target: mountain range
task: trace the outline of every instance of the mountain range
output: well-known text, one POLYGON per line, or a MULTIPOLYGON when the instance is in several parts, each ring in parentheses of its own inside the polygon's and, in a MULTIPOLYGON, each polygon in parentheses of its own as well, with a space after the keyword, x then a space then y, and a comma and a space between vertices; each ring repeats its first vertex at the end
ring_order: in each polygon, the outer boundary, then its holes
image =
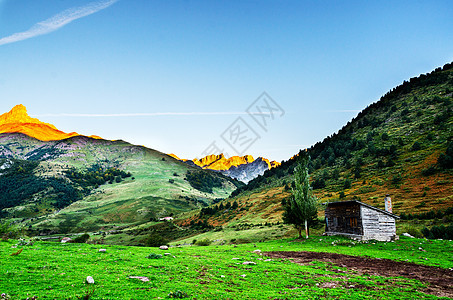
POLYGON ((60 232, 93 230, 138 224, 186 211, 205 206, 226 197, 242 183, 212 171, 190 166, 158 151, 120 141, 110 141, 95 137, 87 137, 73 133, 67 134, 58 130, 54 126, 29 117, 24 106, 18 105, 9 112, 0 116, 0 128, 4 131, 0 135, 0 216, 23 222, 32 229, 36 229, 40 232, 60 232))
MULTIPOLYGON (((291 194, 294 170, 298 163, 298 153, 280 164, 249 156, 227 158, 223 155, 210 155, 201 159, 188 160, 122 141, 107 141, 96 136, 88 137, 60 131, 54 126, 29 117, 24 106, 20 105, 0 117, 0 217, 7 218, 26 226, 35 234, 75 232, 136 228, 138 234, 146 228, 146 232, 162 231, 164 227, 177 232, 177 236, 194 234, 188 228, 205 230, 214 226, 237 226, 244 224, 276 223, 282 220, 282 204, 291 194), (157 221, 166 216, 175 216, 174 228, 157 221)), ((320 203, 355 199, 382 209, 386 193, 391 196, 395 214, 415 214, 432 210, 445 210, 453 205, 453 64, 449 63, 429 73, 414 77, 389 91, 378 101, 371 104, 338 131, 307 149, 311 159, 309 168, 313 190, 320 203)), ((131 241, 128 233, 122 238, 131 241)), ((321 206, 319 212, 322 217, 323 210, 321 206)))
POLYGON ((171 156, 190 165, 199 167, 203 169, 207 169, 217 171, 225 175, 243 182, 247 183, 251 180, 259 176, 264 174, 264 172, 273 168, 280 166, 280 163, 274 161, 270 161, 264 157, 259 157, 255 160, 252 155, 238 156, 234 156, 227 158, 222 154, 216 155, 212 154, 199 159, 196 158, 191 160, 185 159, 181 159, 174 154, 168 154, 171 156))

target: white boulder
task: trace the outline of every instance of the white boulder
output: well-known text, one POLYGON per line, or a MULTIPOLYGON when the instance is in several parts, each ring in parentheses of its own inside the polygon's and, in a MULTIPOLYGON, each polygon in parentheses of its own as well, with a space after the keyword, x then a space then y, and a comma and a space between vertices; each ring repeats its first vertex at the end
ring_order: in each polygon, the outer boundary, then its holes
POLYGON ((90 284, 94 284, 95 282, 92 276, 87 276, 86 281, 86 283, 90 284))

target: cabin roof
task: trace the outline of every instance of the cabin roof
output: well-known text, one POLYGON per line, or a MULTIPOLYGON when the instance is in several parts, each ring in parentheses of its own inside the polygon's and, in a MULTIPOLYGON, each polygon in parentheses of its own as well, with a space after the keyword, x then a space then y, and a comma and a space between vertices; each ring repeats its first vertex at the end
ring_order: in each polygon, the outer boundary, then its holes
POLYGON ((400 219, 400 217, 389 212, 367 204, 360 201, 354 200, 350 200, 346 201, 342 201, 330 202, 322 203, 328 206, 333 205, 337 206, 338 204, 339 206, 355 203, 377 211, 381 213, 385 214, 397 219, 400 219))

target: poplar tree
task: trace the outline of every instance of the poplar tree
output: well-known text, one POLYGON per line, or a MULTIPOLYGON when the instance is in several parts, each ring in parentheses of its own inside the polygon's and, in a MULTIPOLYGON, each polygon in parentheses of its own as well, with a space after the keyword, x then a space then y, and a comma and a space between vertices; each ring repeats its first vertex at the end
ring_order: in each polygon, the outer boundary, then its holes
POLYGON ((294 227, 298 230, 299 238, 303 238, 301 233, 303 226, 305 226, 306 238, 308 238, 308 221, 316 217, 317 215, 316 198, 313 194, 309 183, 308 164, 310 158, 307 152, 303 152, 299 154, 299 163, 295 169, 295 179, 294 186, 292 189, 292 196, 286 202, 285 207, 285 211, 283 215, 283 219, 285 223, 294 225, 294 227))

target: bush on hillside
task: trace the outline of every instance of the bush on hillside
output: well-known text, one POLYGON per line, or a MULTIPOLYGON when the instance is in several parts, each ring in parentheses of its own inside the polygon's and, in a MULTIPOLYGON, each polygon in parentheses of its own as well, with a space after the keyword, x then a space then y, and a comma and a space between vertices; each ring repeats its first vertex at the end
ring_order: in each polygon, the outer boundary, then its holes
POLYGON ((423 236, 422 232, 418 229, 412 226, 411 225, 408 229, 407 227, 407 233, 408 233, 412 236, 416 238, 423 238, 423 236))
POLYGON ((201 240, 200 240, 196 242, 196 245, 201 246, 208 246, 213 242, 210 239, 206 238, 201 240))
POLYGON ((318 178, 314 180, 312 184, 312 188, 315 189, 321 189, 327 186, 326 185, 324 178, 318 178))
POLYGON ((154 253, 150 253, 147 257, 149 259, 159 259, 163 257, 163 255, 154 253))
POLYGON ((86 243, 90 237, 90 235, 86 233, 84 234, 79 236, 71 240, 71 243, 86 243))
POLYGON ((447 228, 443 225, 438 226, 434 226, 430 229, 429 229, 425 227, 422 231, 423 234, 426 238, 431 239, 443 239, 452 240, 453 238, 453 224, 450 224, 447 228))
POLYGON ((444 211, 437 210, 439 211, 432 210, 418 214, 405 214, 404 212, 400 214, 401 219, 404 220, 408 220, 417 219, 424 220, 441 219, 445 217, 453 216, 453 207, 449 207, 444 211))
POLYGON ((9 239, 10 238, 14 238, 18 237, 19 233, 19 231, 17 227, 5 221, 1 221, 0 224, 0 237, 5 240, 9 239))
POLYGON ((414 142, 411 148, 411 151, 416 151, 421 150, 421 146, 419 142, 415 141, 417 142, 414 142))
POLYGON ((159 247, 163 245, 166 245, 169 241, 165 238, 160 235, 161 234, 155 233, 153 233, 151 234, 143 240, 143 243, 148 247, 159 247))
POLYGON ((440 154, 440 155, 438 159, 438 164, 440 168, 445 169, 449 169, 453 168, 453 142, 449 142, 445 153, 440 154))

